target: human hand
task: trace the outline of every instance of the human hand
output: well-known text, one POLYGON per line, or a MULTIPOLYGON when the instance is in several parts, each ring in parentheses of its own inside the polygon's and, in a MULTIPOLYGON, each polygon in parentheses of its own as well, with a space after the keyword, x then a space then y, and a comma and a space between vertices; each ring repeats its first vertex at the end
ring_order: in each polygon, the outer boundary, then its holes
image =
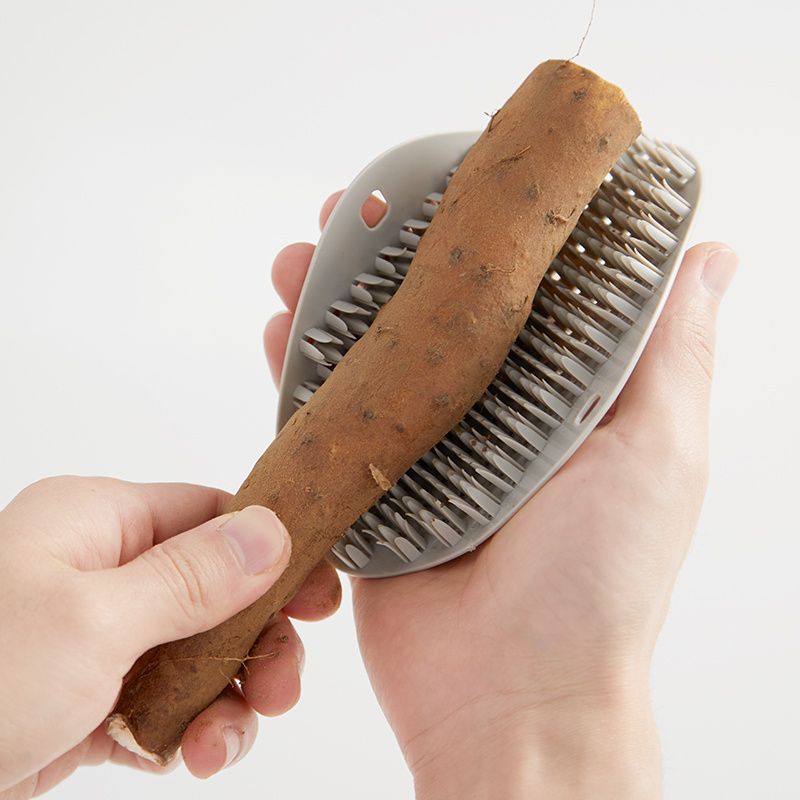
MULTIPOLYGON (((219 517, 230 496, 214 489, 182 484, 132 484, 113 480, 64 477, 44 480, 22 491, 0 515, 0 605, 4 610, 0 642, 0 799, 17 800, 45 792, 79 766, 108 760, 154 771, 164 770, 118 746, 107 736, 102 723, 114 704, 124 677, 137 657, 152 646, 207 630, 241 610, 269 589, 288 563, 291 546, 284 527, 268 509, 254 507, 219 517)), ((339 582, 331 567, 321 566, 281 615, 277 615, 262 632, 246 672, 188 727, 181 753, 189 771, 206 778, 241 757, 251 747, 257 728, 256 712, 276 716, 291 708, 298 699, 304 649, 286 614, 305 620, 320 619, 335 611, 339 582)))
MULTIPOLYGON (((649 699, 649 670, 653 648, 665 618, 673 585, 689 546, 703 502, 708 470, 708 412, 717 306, 735 271, 737 258, 725 245, 708 243, 689 250, 660 320, 637 367, 608 416, 565 465, 502 529, 473 553, 431 570, 391 579, 353 579, 354 610, 362 654, 375 691, 414 777, 419 797, 518 796, 660 797, 660 751, 649 699)), ((314 247, 291 244, 275 260, 272 280, 289 311, 270 320, 265 331, 265 350, 274 377, 279 378, 291 320, 314 247)), ((383 211, 372 198, 361 212, 373 225, 383 211)), ((320 220, 324 224, 337 196, 326 202, 320 220)))

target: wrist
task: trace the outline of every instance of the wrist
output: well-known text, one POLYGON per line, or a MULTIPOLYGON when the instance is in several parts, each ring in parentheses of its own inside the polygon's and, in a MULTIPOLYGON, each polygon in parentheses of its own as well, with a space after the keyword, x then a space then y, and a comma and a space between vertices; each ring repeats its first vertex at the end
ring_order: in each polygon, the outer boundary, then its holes
POLYGON ((405 750, 414 779, 417 800, 490 797, 500 800, 543 798, 550 800, 590 798, 594 800, 655 800, 662 797, 661 752, 648 695, 638 697, 616 698, 591 698, 577 696, 543 705, 535 704, 510 710, 506 700, 477 701, 433 730, 413 740, 405 750))

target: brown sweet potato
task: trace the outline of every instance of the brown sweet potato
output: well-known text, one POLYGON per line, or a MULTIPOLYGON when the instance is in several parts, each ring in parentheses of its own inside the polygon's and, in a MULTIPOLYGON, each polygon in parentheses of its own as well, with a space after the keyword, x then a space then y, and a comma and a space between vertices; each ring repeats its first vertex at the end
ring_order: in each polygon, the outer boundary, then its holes
POLYGON ((257 603, 208 633, 155 648, 138 661, 106 726, 117 740, 163 764, 174 755, 188 722, 209 705, 240 668, 263 625, 292 597, 314 566, 346 531, 404 472, 462 418, 491 382, 526 320, 537 285, 611 167, 641 131, 638 118, 619 89, 569 61, 548 61, 537 68, 497 114, 456 171, 400 289, 315 395, 284 427, 236 494, 229 511, 257 503, 274 509, 294 539, 291 564, 272 590, 257 603))

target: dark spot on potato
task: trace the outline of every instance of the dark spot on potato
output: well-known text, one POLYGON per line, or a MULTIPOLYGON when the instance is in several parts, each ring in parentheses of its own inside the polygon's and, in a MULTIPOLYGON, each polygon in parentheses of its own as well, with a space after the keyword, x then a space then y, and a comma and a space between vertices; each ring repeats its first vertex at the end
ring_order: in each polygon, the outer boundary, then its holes
POLYGON ((568 217, 563 216, 562 214, 554 210, 549 210, 545 215, 547 223, 551 225, 564 224, 568 221, 568 217))
POLYGON ((493 270, 490 265, 481 265, 479 271, 478 276, 479 282, 486 282, 491 279, 493 270))
POLYGON ((581 87, 581 88, 573 92, 572 99, 573 102, 579 102, 585 99, 587 94, 587 90, 585 87, 581 87))
POLYGON ((463 252, 460 247, 456 246, 450 251, 450 262, 453 264, 457 263, 461 260, 463 256, 463 252))
POLYGON ((607 148, 608 144, 608 139, 605 137, 601 137, 598 143, 598 151, 601 152, 607 148))
POLYGON ((539 199, 541 192, 539 186, 536 184, 531 184, 526 191, 526 195, 529 200, 533 202, 537 201, 539 199))
POLYGON ((507 319, 511 319, 518 315, 522 309, 519 305, 515 304, 505 304, 503 307, 502 312, 506 320, 507 319))
POLYGON ((451 400, 449 394, 440 394, 442 395, 437 395, 432 398, 435 405, 439 407, 446 407, 450 405, 451 400))
POLYGON ((313 444, 316 438, 310 434, 306 434, 302 439, 299 446, 307 446, 313 444))
POLYGON ((394 427, 394 430, 400 433, 404 433, 405 429, 404 425, 400 423, 396 423, 393 427, 394 427))
POLYGON ((369 421, 375 419, 375 414, 372 408, 367 408, 362 411, 362 415, 363 419, 369 421))
POLYGON ((427 358, 427 363, 432 366, 439 364, 443 359, 444 355, 440 349, 435 348, 428 351, 427 358))

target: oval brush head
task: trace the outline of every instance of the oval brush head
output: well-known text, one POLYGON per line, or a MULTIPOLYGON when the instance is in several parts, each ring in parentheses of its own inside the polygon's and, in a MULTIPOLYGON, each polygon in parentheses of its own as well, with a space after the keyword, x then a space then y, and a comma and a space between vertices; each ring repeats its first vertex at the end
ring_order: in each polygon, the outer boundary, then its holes
MULTIPOLYGON (((435 566, 474 549, 507 521, 567 460, 610 408, 635 365, 658 318, 676 274, 699 199, 701 176, 693 157, 677 147, 642 135, 622 156, 586 209, 537 291, 529 318, 493 383, 464 419, 418 462, 336 544, 328 557, 339 570, 364 577, 386 577, 435 566)), ((479 133, 463 132, 426 137, 398 146, 374 161, 350 185, 335 208, 320 238, 299 303, 289 341, 279 400, 279 428, 311 396, 400 285, 451 176, 479 133), (370 229, 360 216, 362 203, 377 190, 387 201, 386 215, 370 229)))

